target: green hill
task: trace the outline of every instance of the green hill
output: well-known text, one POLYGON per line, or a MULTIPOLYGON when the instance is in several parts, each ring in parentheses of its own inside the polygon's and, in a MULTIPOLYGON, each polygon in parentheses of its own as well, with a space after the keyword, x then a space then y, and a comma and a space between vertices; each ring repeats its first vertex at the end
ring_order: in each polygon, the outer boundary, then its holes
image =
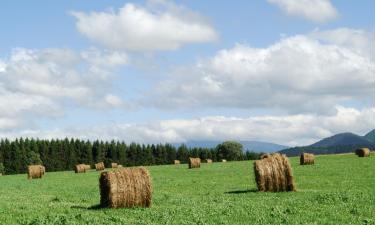
POLYGON ((364 137, 351 133, 341 133, 324 139, 311 145, 313 147, 322 147, 341 146, 351 146, 356 145, 367 146, 375 144, 364 137))
POLYGON ((369 141, 375 143, 375 129, 371 131, 364 136, 364 138, 365 138, 369 141))
POLYGON ((25 174, 4 176, 0 178, 0 224, 139 224, 291 224, 375 224, 375 210, 375 154, 368 158, 359 158, 352 154, 346 155, 317 156, 315 166, 298 166, 298 158, 291 158, 294 175, 298 191, 291 193, 263 193, 257 192, 253 174, 252 161, 205 164, 199 169, 191 170, 187 169, 187 165, 152 166, 148 167, 153 181, 153 202, 151 208, 119 209, 101 209, 95 206, 99 203, 98 172, 92 171, 82 174, 76 174, 72 171, 66 172, 49 172, 40 180, 27 180, 25 174))
POLYGON ((358 148, 366 147, 368 148, 375 149, 375 129, 364 136, 360 136, 349 132, 337 134, 330 137, 325 138, 311 145, 306 146, 296 147, 285 149, 278 152, 285 154, 289 156, 297 156, 304 152, 307 152, 317 154, 331 154, 350 153, 354 152, 358 148))

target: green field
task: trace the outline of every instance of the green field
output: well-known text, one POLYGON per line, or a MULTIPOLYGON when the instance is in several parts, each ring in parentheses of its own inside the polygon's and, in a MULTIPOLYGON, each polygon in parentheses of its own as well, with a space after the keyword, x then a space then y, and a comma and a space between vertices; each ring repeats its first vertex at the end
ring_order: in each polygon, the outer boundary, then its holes
POLYGON ((351 154, 349 155, 317 156, 315 166, 298 166, 298 158, 291 158, 294 175, 298 191, 293 193, 257 193, 251 161, 205 164, 199 169, 191 170, 187 169, 187 165, 152 166, 148 167, 153 180, 153 204, 151 208, 119 209, 101 209, 96 206, 99 202, 98 172, 92 171, 85 174, 77 174, 73 172, 61 172, 47 173, 42 180, 27 180, 25 174, 0 177, 0 224, 375 224, 375 154, 368 158, 359 158, 351 154))

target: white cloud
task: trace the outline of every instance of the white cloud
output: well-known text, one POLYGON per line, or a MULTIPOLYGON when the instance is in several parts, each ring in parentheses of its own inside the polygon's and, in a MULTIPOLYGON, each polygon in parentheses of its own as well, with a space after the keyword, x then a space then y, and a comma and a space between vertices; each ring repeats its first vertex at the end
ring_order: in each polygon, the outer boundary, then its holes
POLYGON ((0 60, 0 73, 3 72, 7 71, 6 70, 6 64, 0 60))
POLYGON ((315 22, 325 22, 337 18, 338 14, 337 10, 335 8, 332 4, 330 0, 267 0, 269 3, 274 4, 281 8, 288 15, 301 17, 315 22))
POLYGON ((116 12, 111 11, 107 12, 92 12, 88 13, 80 12, 72 12, 72 14, 77 20, 76 26, 79 31, 90 39, 112 49, 122 49, 134 51, 175 50, 186 44, 193 43, 198 43, 211 42, 216 40, 218 36, 215 30, 196 13, 167 1, 149 1, 149 7, 144 7, 129 3, 126 4, 116 12))
MULTIPOLYGON (((59 129, 43 131, 33 130, 26 130, 20 133, 25 137, 60 138, 71 137, 87 139, 117 139, 124 140, 129 142, 134 141, 142 143, 181 142, 188 140, 225 140, 229 139, 244 140, 257 140, 266 141, 288 145, 290 146, 312 144, 314 142, 331 135, 341 132, 351 131, 363 135, 375 127, 375 108, 365 108, 361 110, 337 106, 337 114, 326 116, 308 115, 304 114, 281 116, 257 116, 245 118, 235 117, 213 116, 194 119, 177 119, 157 121, 141 124, 123 124, 119 123, 81 128, 72 127, 64 129, 59 129)), ((2 132, 0 137, 12 137, 11 133, 6 133, 2 132)), ((12 136, 18 137, 18 133, 12 136)))
POLYGON ((349 49, 372 60, 375 60, 375 43, 374 45, 375 37, 375 32, 371 31, 357 29, 343 28, 339 28, 334 30, 328 30, 324 31, 316 30, 308 35, 311 37, 325 42, 332 43, 336 45, 344 47, 349 49))
POLYGON ((118 51, 110 52, 103 52, 95 48, 90 49, 82 52, 81 54, 82 58, 93 65, 104 67, 111 67, 124 65, 129 63, 129 58, 127 54, 123 52, 116 52, 118 51))
POLYGON ((307 35, 298 35, 282 39, 278 42, 265 48, 255 48, 245 45, 237 45, 233 48, 219 51, 214 57, 200 61, 193 66, 183 67, 171 72, 169 77, 157 85, 144 104, 153 105, 159 108, 180 108, 199 107, 218 108, 223 107, 252 109, 256 108, 279 109, 292 113, 310 112, 321 113, 335 113, 335 105, 351 101, 364 103, 375 97, 375 58, 371 49, 375 48, 372 41, 364 42, 357 41, 354 46, 350 44, 351 36, 349 35, 344 43, 324 38, 317 31, 307 35))
POLYGON ((50 49, 36 50, 19 48, 13 50, 9 58, 1 60, 0 67, 0 129, 11 129, 29 125, 40 117, 46 118, 60 116, 64 114, 67 105, 73 105, 77 107, 122 107, 122 101, 119 97, 109 92, 112 81, 109 74, 112 67, 122 65, 127 63, 126 56, 120 53, 112 52, 103 53, 98 50, 89 50, 88 52, 78 53, 68 49, 50 49))

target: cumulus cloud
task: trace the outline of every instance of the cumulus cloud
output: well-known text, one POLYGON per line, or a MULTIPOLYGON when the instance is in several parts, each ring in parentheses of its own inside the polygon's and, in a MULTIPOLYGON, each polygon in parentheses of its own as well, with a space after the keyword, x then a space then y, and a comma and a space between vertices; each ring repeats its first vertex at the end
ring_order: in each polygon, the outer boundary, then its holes
POLYGON ((349 49, 372 60, 375 60, 375 47, 374 43, 375 39, 375 33, 372 31, 357 29, 352 29, 343 27, 345 28, 340 28, 333 30, 320 30, 318 29, 308 35, 313 38, 321 41, 335 44, 349 49))
POLYGON ((223 107, 253 109, 257 108, 280 109, 294 114, 304 112, 324 114, 329 113, 335 113, 335 105, 350 101, 365 102, 375 97, 375 62, 373 52, 373 41, 362 41, 356 36, 347 34, 346 40, 334 40, 329 38, 328 32, 314 32, 310 34, 293 36, 282 39, 276 43, 265 48, 254 48, 247 45, 238 44, 234 48, 221 50, 214 57, 198 61, 194 66, 179 68, 172 72, 168 78, 158 84, 144 103, 148 105, 153 105, 159 108, 168 108, 209 107, 218 108, 223 107), (359 40, 355 42, 350 42, 351 38, 359 40))
POLYGON ((128 64, 129 60, 129 58, 127 54, 123 52, 110 52, 106 51, 104 52, 95 48, 91 48, 81 53, 81 57, 88 62, 93 65, 101 67, 113 67, 128 64))
POLYGON ((335 8, 332 4, 330 0, 267 0, 269 3, 277 5, 280 8, 288 15, 301 17, 315 22, 320 22, 318 23, 329 21, 333 19, 337 18, 338 14, 337 10, 335 8))
POLYGON ((154 1, 149 1, 148 7, 144 7, 129 3, 126 4, 116 12, 112 11, 96 12, 84 13, 86 12, 72 12, 72 14, 77 20, 76 24, 78 31, 90 39, 112 49, 122 49, 136 51, 175 50, 186 44, 193 43, 202 43, 215 41, 218 36, 213 27, 208 23, 198 14, 181 6, 178 6, 169 1, 154 1))
MULTIPOLYGON (((365 108, 361 110, 339 106, 337 106, 337 113, 333 115, 320 116, 304 114, 280 116, 256 116, 244 118, 238 117, 213 116, 194 119, 176 119, 157 121, 141 124, 123 124, 119 123, 81 128, 74 127, 44 131, 32 130, 24 130, 21 134, 25 137, 56 138, 75 137, 86 139, 105 139, 109 140, 114 139, 124 140, 128 142, 134 141, 144 143, 179 142, 183 142, 189 140, 227 140, 231 139, 240 140, 257 140, 273 142, 291 146, 311 144, 316 141, 331 135, 341 132, 351 131, 360 134, 366 133, 371 129, 375 127, 375 108, 365 108)), ((0 136, 7 137, 12 137, 12 133, 2 133, 0 136)), ((18 134, 13 136, 18 138, 18 134)))
POLYGON ((77 107, 121 107, 122 99, 107 91, 111 85, 110 72, 112 67, 121 65, 128 63, 125 55, 114 52, 109 52, 103 53, 98 50, 90 50, 87 52, 78 53, 68 49, 48 49, 38 50, 18 48, 13 50, 9 57, 1 60, 0 67, 0 129, 10 129, 19 127, 31 122, 42 115, 44 118, 61 116, 64 114, 65 106, 74 104, 77 107), (102 64, 106 62, 105 66, 102 64))

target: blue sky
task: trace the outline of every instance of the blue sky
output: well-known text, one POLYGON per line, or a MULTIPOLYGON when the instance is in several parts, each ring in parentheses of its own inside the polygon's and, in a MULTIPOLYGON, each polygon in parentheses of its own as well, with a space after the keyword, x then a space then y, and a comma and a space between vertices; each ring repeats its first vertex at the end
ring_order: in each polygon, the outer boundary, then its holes
POLYGON ((224 1, 183 1, 161 0, 131 1, 64 1, 52 3, 48 1, 16 1, 1 2, 0 13, 1 40, 0 45, 0 91, 1 95, 0 136, 12 138, 23 136, 46 138, 78 137, 94 139, 99 138, 143 142, 177 142, 191 140, 220 140, 233 139, 266 141, 289 145, 309 144, 321 138, 339 132, 352 131, 362 135, 375 127, 374 85, 375 81, 375 36, 373 23, 375 3, 371 1, 288 0, 224 1))

